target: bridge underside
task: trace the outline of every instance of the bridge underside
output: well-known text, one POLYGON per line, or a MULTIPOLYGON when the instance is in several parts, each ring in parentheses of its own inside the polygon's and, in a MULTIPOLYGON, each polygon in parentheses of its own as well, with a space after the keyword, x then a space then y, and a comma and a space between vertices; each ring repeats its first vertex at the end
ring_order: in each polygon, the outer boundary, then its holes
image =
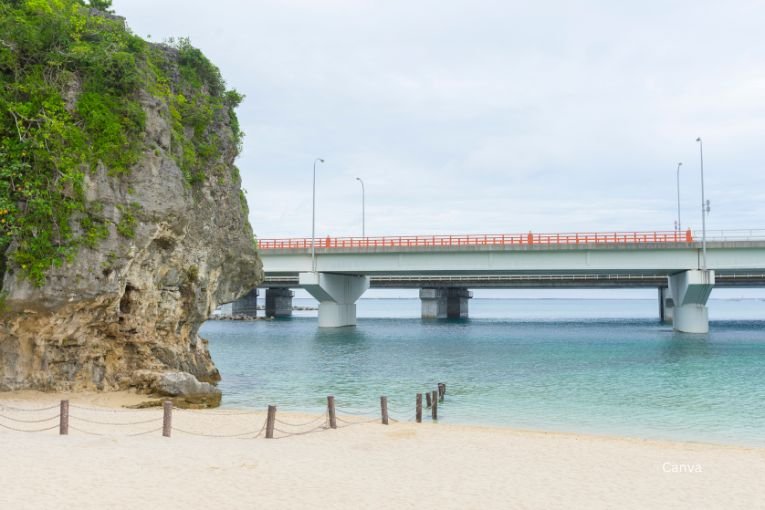
POLYGON ((297 277, 267 277, 262 286, 267 289, 267 303, 270 295, 281 298, 280 313, 266 313, 272 316, 289 316, 291 307, 292 288, 304 288, 319 301, 319 327, 336 327, 356 325, 356 301, 367 288, 419 288, 423 319, 468 318, 468 301, 473 297, 468 288, 538 289, 549 288, 590 289, 621 288, 658 288, 659 316, 663 322, 672 322, 675 330, 692 333, 704 333, 708 331, 708 315, 706 304, 713 286, 765 286, 765 273, 749 274, 726 274, 716 275, 714 271, 688 270, 669 275, 602 274, 546 275, 440 276, 375 276, 371 277, 325 273, 302 273, 297 277))

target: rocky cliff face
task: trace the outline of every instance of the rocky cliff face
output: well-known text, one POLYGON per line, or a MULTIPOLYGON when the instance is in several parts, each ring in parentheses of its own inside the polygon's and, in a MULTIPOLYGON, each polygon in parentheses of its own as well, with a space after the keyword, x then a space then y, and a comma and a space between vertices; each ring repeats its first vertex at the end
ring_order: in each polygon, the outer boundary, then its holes
MULTIPOLYGON (((234 160, 238 152, 235 129, 228 107, 212 113, 204 129, 204 138, 215 142, 216 153, 209 163, 197 169, 192 183, 178 155, 178 116, 168 95, 154 94, 142 88, 136 97, 145 115, 140 155, 130 171, 116 175, 102 163, 85 173, 83 184, 84 201, 105 227, 104 236, 91 246, 81 246, 74 257, 48 269, 42 286, 26 276, 12 256, 18 244, 11 244, 6 251, 2 277, 3 309, 0 313, 0 390, 29 389, 52 390, 114 390, 134 387, 147 392, 157 392, 208 405, 218 403, 221 394, 208 384, 221 379, 207 349, 207 342, 198 335, 199 328, 218 304, 232 301, 255 286, 262 277, 262 268, 257 255, 234 160)), ((169 76, 179 78, 177 49, 160 48, 169 76)), ((76 104, 79 84, 75 78, 66 91, 68 104, 76 104)), ((181 125, 180 136, 194 137, 194 127, 181 125)), ((80 227, 75 216, 69 221, 75 231, 80 227)), ((196 93, 208 94, 204 86, 196 93)))

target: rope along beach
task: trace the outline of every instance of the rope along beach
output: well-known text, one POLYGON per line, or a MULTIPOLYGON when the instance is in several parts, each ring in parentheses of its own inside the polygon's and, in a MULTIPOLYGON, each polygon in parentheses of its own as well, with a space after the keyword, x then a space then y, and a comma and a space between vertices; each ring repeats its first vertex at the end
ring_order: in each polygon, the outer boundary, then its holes
MULTIPOLYGON (((423 393, 416 394, 414 411, 401 407, 389 407, 387 397, 381 396, 379 408, 356 409, 336 405, 335 396, 327 396, 327 410, 320 415, 290 414, 277 416, 277 406, 268 406, 267 412, 242 410, 229 411, 219 410, 214 411, 182 409, 174 407, 171 401, 165 401, 161 408, 135 409, 116 409, 80 406, 63 399, 58 405, 42 407, 23 407, 0 403, 0 430, 25 433, 51 433, 58 428, 58 435, 69 435, 70 431, 79 434, 102 437, 107 436, 135 437, 161 433, 165 437, 171 437, 173 432, 196 437, 242 439, 283 439, 357 425, 379 422, 384 425, 404 421, 422 422, 423 393), (219 417, 215 430, 200 430, 198 417, 213 416, 219 417), (243 427, 242 421, 246 418, 250 424, 243 427), (233 423, 226 423, 225 417, 231 417, 233 423)), ((437 421, 437 407, 445 402, 446 384, 439 383, 436 390, 425 393, 427 399, 426 408, 431 408, 431 420, 437 421)))

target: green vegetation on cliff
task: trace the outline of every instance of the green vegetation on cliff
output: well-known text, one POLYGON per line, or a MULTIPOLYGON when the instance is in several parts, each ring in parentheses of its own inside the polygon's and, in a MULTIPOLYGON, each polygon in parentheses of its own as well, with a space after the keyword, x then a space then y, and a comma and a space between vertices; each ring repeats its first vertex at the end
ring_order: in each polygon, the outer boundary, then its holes
MULTIPOLYGON (((122 19, 102 12, 112 4, 109 0, 91 0, 89 6, 81 0, 0 0, 0 279, 9 263, 19 268, 35 285, 43 285, 47 269, 73 257, 82 246, 94 248, 109 235, 109 224, 103 215, 103 205, 85 200, 85 175, 103 166, 114 180, 130 172, 145 152, 161 149, 144 145, 145 114, 143 105, 149 95, 164 102, 172 132, 170 152, 192 188, 223 171, 221 147, 212 121, 225 115, 238 145, 242 136, 233 110, 243 99, 236 91, 227 91, 218 69, 185 39, 163 45, 150 44, 129 32, 122 19)), ((121 236, 132 237, 138 211, 125 203, 123 219, 114 228, 121 236)))

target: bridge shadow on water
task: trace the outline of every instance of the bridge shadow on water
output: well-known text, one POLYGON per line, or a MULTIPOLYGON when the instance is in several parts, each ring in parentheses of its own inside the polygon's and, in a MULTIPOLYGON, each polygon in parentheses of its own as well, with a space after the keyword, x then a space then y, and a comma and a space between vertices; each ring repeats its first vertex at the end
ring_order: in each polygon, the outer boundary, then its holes
POLYGON ((336 328, 317 328, 312 336, 313 343, 318 347, 336 347, 349 346, 362 347, 370 342, 371 338, 364 330, 353 326, 348 327, 336 328))
POLYGON ((712 355, 708 335, 701 335, 682 333, 673 331, 671 336, 664 342, 660 350, 661 356, 666 363, 676 363, 695 358, 705 358, 712 355))

